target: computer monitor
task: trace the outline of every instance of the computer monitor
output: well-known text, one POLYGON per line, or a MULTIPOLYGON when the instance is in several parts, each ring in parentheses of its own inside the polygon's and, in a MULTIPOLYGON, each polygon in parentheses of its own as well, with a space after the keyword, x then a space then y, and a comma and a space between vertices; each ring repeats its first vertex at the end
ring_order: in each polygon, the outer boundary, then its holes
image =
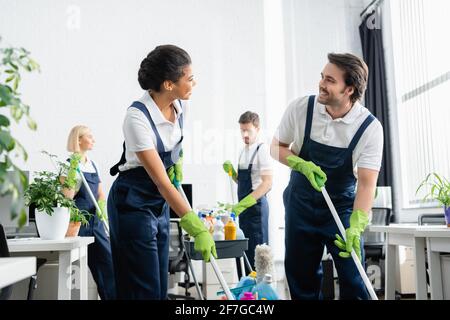
MULTIPOLYGON (((182 184, 182 187, 185 193, 191 208, 193 207, 192 194, 192 184, 182 184)), ((170 207, 170 218, 179 218, 179 217, 170 207)))
MULTIPOLYGON (((14 219, 11 219, 11 217, 12 195, 6 195, 4 196, 0 196, 0 224, 2 224, 4 228, 6 233, 14 228, 14 230, 19 226, 18 220, 19 216, 14 219)), ((29 212, 28 208, 25 208, 26 216, 25 226, 28 226, 29 222, 29 212)), ((12 179, 14 178, 14 173, 10 171, 8 173, 9 178, 12 179)), ((29 172, 24 170, 24 173, 29 180, 29 172)))

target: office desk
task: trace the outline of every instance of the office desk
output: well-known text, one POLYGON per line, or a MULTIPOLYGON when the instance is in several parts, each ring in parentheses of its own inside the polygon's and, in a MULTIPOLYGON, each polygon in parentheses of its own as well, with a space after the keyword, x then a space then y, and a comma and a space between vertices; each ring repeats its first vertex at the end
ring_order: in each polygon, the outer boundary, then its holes
POLYGON ((72 262, 78 262, 79 271, 75 270, 75 276, 79 275, 79 281, 74 282, 79 285, 80 295, 80 300, 87 300, 88 287, 87 282, 88 278, 87 253, 87 246, 94 242, 94 237, 74 237, 72 238, 66 238, 62 240, 43 240, 39 238, 17 239, 8 239, 8 245, 11 256, 19 256, 23 255, 32 256, 38 256, 50 259, 56 257, 58 261, 58 300, 71 300, 72 276, 73 269, 72 262))
POLYGON ((415 231, 415 237, 424 237, 426 240, 427 252, 429 268, 431 299, 441 300, 443 299, 442 274, 440 256, 440 252, 450 253, 450 228, 444 225, 440 226, 425 226, 421 229, 415 231))
POLYGON ((0 259, 0 289, 30 277, 36 273, 36 257, 5 257, 0 259))
POLYGON ((397 246, 401 245, 402 246, 412 247, 415 255, 415 277, 416 299, 421 300, 427 300, 427 294, 426 273, 425 264, 425 236, 415 235, 416 231, 429 226, 420 226, 416 224, 389 224, 391 225, 383 226, 379 225, 369 226, 369 231, 374 232, 386 232, 386 238, 385 283, 385 300, 395 300, 395 286, 397 246))

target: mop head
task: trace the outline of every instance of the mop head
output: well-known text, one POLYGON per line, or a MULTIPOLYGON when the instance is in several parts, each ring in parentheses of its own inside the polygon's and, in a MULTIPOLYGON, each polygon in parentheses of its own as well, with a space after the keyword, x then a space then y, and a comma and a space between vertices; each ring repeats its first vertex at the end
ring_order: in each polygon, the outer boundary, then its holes
POLYGON ((264 275, 268 274, 273 275, 273 254, 270 246, 264 244, 261 245, 257 245, 255 249, 255 267, 257 274, 257 284, 264 278, 264 275))

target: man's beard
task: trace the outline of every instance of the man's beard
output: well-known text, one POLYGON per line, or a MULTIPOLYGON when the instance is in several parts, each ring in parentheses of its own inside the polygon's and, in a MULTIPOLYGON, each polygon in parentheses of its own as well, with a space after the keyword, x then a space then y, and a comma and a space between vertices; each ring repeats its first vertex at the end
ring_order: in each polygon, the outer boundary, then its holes
MULTIPOLYGON (((319 93, 318 99, 317 101, 323 105, 333 106, 337 106, 340 105, 341 101, 336 98, 336 96, 332 95, 327 91, 325 97, 321 97, 319 93)), ((343 91, 339 93, 343 94, 345 92, 343 91)))

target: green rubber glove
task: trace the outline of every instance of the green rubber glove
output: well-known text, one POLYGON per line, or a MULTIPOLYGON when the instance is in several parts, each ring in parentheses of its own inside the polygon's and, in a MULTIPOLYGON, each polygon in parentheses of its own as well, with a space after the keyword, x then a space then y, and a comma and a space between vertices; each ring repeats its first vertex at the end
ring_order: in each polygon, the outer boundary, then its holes
POLYGON ((81 160, 81 155, 77 153, 73 153, 70 158, 69 161, 69 168, 67 173, 67 177, 65 182, 66 186, 70 189, 74 189, 77 183, 77 173, 79 164, 81 160))
POLYGON ((352 248, 354 250, 361 262, 361 251, 360 242, 361 234, 366 227, 369 221, 368 214, 362 210, 358 209, 353 211, 350 217, 350 227, 346 229, 346 241, 343 240, 342 237, 337 234, 336 235, 337 240, 334 241, 336 246, 343 251, 339 253, 339 257, 347 258, 351 256, 352 248))
POLYGON ((254 197, 250 194, 244 198, 237 204, 232 207, 232 212, 233 212, 238 216, 246 209, 251 207, 257 203, 254 197))
POLYGON ((310 161, 306 161, 295 155, 291 155, 286 158, 288 166, 297 171, 301 173, 308 179, 311 184, 313 188, 320 192, 321 192, 321 188, 325 185, 327 178, 326 174, 321 170, 321 168, 310 161))
POLYGON ((168 175, 170 180, 175 187, 178 187, 181 183, 183 179, 182 167, 183 163, 183 157, 180 157, 178 161, 172 166, 167 170, 168 175))
POLYGON ((233 166, 229 160, 228 160, 223 163, 223 168, 227 175, 230 175, 230 172, 232 177, 235 181, 237 178, 237 174, 233 166))
POLYGON ((107 209, 106 200, 101 199, 103 200, 98 200, 98 204, 100 208, 100 213, 97 209, 96 212, 97 216, 101 219, 100 220, 105 222, 107 219, 107 209))
POLYGON ((194 250, 201 252, 203 258, 207 263, 210 259, 210 254, 217 258, 215 243, 211 235, 206 228, 200 219, 193 211, 190 211, 181 218, 180 223, 181 226, 189 235, 195 238, 194 250))

